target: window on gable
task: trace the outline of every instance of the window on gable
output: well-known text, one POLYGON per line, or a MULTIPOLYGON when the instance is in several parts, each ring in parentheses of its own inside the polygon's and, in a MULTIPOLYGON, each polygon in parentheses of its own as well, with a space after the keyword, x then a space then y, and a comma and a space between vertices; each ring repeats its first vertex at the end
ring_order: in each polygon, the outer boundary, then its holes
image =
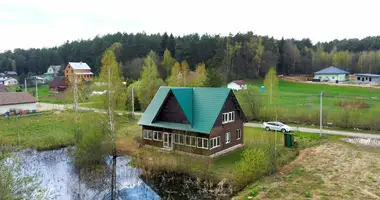
POLYGON ((223 124, 233 122, 235 119, 235 111, 230 112, 224 113, 222 115, 222 122, 223 124))

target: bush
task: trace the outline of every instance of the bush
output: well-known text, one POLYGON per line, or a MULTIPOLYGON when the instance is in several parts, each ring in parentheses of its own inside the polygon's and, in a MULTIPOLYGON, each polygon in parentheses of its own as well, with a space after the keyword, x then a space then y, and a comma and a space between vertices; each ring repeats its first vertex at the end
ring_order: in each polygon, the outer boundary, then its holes
POLYGON ((257 147, 252 146, 247 148, 243 151, 242 159, 238 162, 235 165, 234 169, 233 174, 235 178, 235 183, 238 188, 241 188, 253 181, 258 179, 268 172, 270 165, 270 161, 268 158, 268 152, 264 149, 257 147))

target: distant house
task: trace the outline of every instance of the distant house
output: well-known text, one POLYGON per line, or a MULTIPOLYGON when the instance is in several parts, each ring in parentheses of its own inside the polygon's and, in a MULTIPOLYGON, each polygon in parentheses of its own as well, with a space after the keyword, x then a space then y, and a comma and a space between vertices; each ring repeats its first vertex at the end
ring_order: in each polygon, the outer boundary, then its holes
POLYGON ((5 86, 17 85, 18 83, 18 82, 15 78, 9 77, 0 77, 0 84, 7 85, 5 86))
POLYGON ((6 87, 4 84, 0 84, 0 92, 8 92, 7 88, 6 87))
POLYGON ((349 77, 349 72, 342 70, 333 66, 331 66, 329 67, 324 69, 316 72, 314 74, 314 79, 319 79, 319 81, 336 82, 348 81, 349 77))
POLYGON ((44 78, 47 80, 51 80, 55 77, 58 76, 59 70, 61 69, 61 65, 52 65, 46 70, 48 71, 44 74, 44 78))
POLYGON ((65 79, 66 78, 62 76, 58 76, 54 78, 49 85, 50 90, 52 90, 56 92, 60 92, 64 91, 68 88, 68 84, 65 79))
POLYGON ((355 74, 357 84, 358 83, 364 83, 374 85, 379 85, 380 83, 380 75, 376 74, 355 74))
POLYGON ((0 77, 5 77, 6 75, 4 73, 0 73, 0 77))
POLYGON ((18 76, 17 72, 13 71, 4 71, 4 73, 5 75, 10 77, 14 77, 18 76))
POLYGON ((243 125, 247 120, 232 90, 228 88, 192 88, 170 87, 161 87, 143 114, 138 123, 142 128, 142 133, 143 143, 146 144, 171 150, 175 150, 204 155, 210 155, 214 156, 234 149, 242 145, 244 136, 243 125))
POLYGON ((9 109, 14 109, 31 110, 35 110, 36 108, 36 104, 37 100, 30 94, 27 92, 0 92, 0 114, 3 114, 9 111, 9 109))
POLYGON ((70 83, 74 83, 76 77, 78 82, 84 81, 88 81, 92 80, 93 76, 93 72, 92 74, 91 69, 86 63, 80 62, 69 62, 64 71, 65 77, 70 83))
POLYGON ((45 79, 41 77, 37 76, 31 76, 27 78, 28 84, 30 85, 41 84, 45 84, 45 79))
POLYGON ((233 90, 238 90, 247 89, 247 84, 242 80, 235 80, 231 82, 230 82, 227 87, 228 88, 229 88, 233 90))

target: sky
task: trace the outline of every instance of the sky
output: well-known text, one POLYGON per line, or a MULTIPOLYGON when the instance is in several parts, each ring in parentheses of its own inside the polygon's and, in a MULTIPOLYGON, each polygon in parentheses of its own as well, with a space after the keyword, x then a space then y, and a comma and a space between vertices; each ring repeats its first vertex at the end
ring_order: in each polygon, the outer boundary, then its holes
POLYGON ((120 32, 135 33, 139 32, 154 33, 162 33, 166 32, 181 35, 193 33, 205 34, 203 33, 225 35, 251 31, 256 34, 272 36, 279 39, 283 37, 296 39, 309 38, 315 43, 319 41, 329 41, 334 39, 355 38, 363 38, 369 36, 380 35, 380 27, 378 23, 378 10, 380 3, 375 0, 242 0, 116 0, 53 0, 0 0, 0 52, 17 48, 37 48, 58 46, 69 40, 88 39, 93 38, 97 35, 120 32))

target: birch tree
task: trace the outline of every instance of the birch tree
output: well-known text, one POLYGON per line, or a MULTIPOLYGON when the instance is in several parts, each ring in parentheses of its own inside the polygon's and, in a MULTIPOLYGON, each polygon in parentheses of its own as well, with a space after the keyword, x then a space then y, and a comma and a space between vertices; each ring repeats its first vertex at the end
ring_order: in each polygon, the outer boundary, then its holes
POLYGON ((107 49, 104 54, 101 61, 102 65, 101 70, 99 76, 99 80, 101 83, 105 83, 104 85, 107 91, 106 95, 103 95, 102 98, 103 106, 107 113, 108 134, 109 134, 111 145, 112 165, 111 188, 111 199, 115 199, 116 190, 116 160, 117 156, 116 147, 116 125, 115 114, 118 108, 120 110, 125 110, 126 90, 122 82, 121 74, 119 64, 117 63, 115 55, 112 49, 107 49))

